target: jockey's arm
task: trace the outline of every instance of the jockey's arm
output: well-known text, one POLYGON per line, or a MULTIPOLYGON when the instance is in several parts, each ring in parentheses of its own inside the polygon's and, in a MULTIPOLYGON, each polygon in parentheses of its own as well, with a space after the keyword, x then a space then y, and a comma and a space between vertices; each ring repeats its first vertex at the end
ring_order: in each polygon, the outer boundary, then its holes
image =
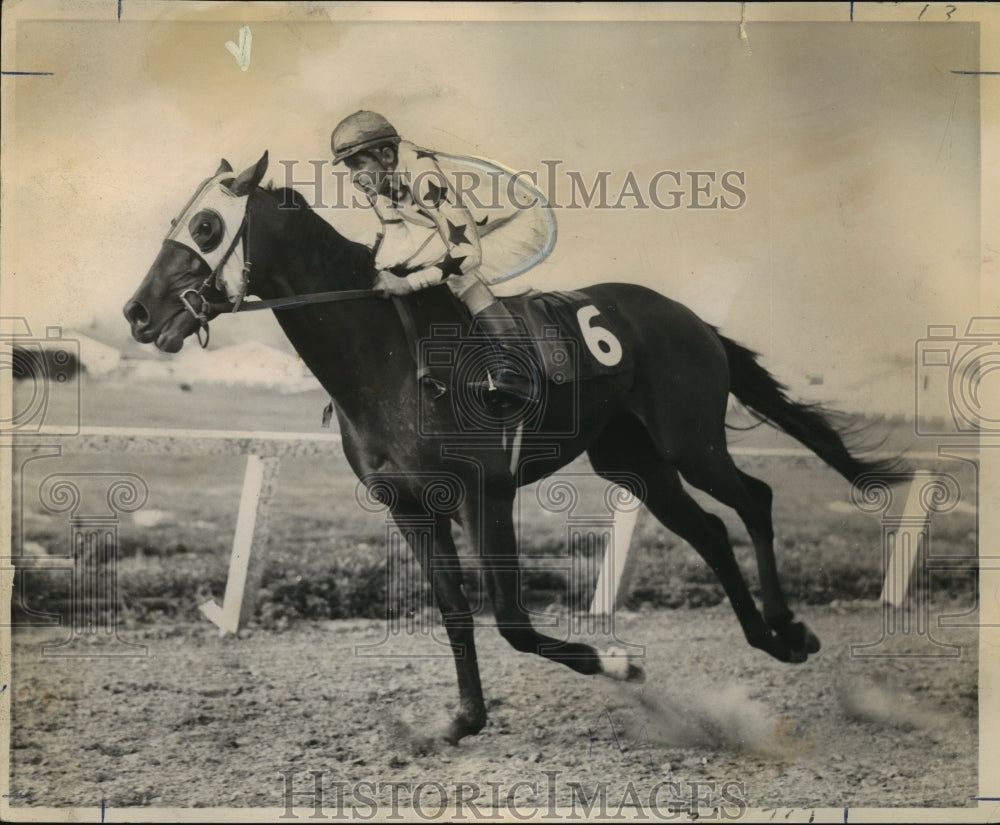
POLYGON ((426 157, 418 161, 420 167, 413 169, 411 180, 411 193, 415 203, 430 217, 444 243, 446 252, 442 260, 433 265, 409 274, 406 279, 413 289, 421 289, 440 283, 450 275, 464 275, 475 271, 481 265, 481 250, 478 228, 474 219, 467 208, 459 202, 454 190, 433 158, 426 157))

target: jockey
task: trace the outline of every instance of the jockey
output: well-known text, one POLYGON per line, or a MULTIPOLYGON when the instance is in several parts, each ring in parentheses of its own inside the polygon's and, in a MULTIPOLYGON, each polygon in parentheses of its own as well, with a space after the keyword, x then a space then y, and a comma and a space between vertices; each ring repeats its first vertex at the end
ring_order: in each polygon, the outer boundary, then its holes
MULTIPOLYGON (((443 170, 437 155, 400 138, 395 128, 381 114, 360 110, 341 121, 332 132, 331 143, 335 164, 343 162, 350 169, 352 182, 366 194, 383 226, 374 261, 378 272, 373 288, 385 297, 400 296, 444 282, 468 308, 478 327, 489 340, 496 356, 496 373, 483 382, 481 387, 521 401, 537 400, 530 378, 511 356, 512 338, 520 329, 504 305, 495 298, 484 275, 489 263, 495 276, 498 266, 508 266, 506 274, 494 280, 504 280, 525 269, 525 250, 531 255, 532 233, 539 234, 528 219, 516 220, 526 207, 515 204, 492 212, 478 221, 463 197, 464 188, 454 186, 443 170), (525 237, 495 244, 483 243, 488 233, 517 224, 526 227, 525 237), (509 269, 512 250, 520 255, 519 269, 509 269), (496 261, 487 261, 492 248, 497 248, 496 261)), ((554 239, 553 224, 544 250, 546 254, 554 239)), ((465 170, 466 180, 487 177, 465 170)))

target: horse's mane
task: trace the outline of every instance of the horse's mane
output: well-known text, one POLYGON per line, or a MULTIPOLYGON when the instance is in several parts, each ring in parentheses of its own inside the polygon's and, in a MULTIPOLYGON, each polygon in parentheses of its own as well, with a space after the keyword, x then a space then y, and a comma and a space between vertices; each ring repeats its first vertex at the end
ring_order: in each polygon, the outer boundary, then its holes
POLYGON ((260 189, 277 202, 280 211, 287 212, 292 211, 297 212, 296 243, 301 250, 310 250, 321 256, 328 271, 336 272, 339 279, 350 278, 351 284, 339 284, 340 288, 366 288, 370 286, 374 270, 374 263, 371 249, 366 245, 346 238, 314 210, 304 195, 292 188, 284 187, 275 189, 270 185, 260 189))
POLYGON ((305 199, 303 195, 293 188, 288 187, 274 188, 273 182, 269 182, 267 186, 261 189, 280 203, 281 208, 286 209, 291 208, 312 211, 311 207, 305 199))

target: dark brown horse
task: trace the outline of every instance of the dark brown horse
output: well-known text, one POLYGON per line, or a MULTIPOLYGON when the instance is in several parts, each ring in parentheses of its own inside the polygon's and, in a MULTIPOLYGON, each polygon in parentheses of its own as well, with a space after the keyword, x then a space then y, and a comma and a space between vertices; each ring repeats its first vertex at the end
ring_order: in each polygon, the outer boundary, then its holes
MULTIPOLYGON (((729 394, 810 449, 849 481, 885 465, 853 456, 823 410, 792 401, 751 352, 723 336, 682 305, 640 286, 608 283, 582 289, 598 314, 613 320, 622 347, 631 354, 630 368, 620 374, 589 379, 580 393, 570 383, 547 385, 543 419, 534 433, 556 448, 538 452, 512 470, 510 440, 495 433, 450 441, 421 434, 457 432, 453 406, 420 389, 403 324, 393 304, 369 291, 375 274, 371 249, 343 238, 293 191, 260 188, 267 162, 266 152, 257 165, 236 176, 226 163, 197 191, 124 311, 135 339, 174 353, 217 314, 253 294, 271 307, 291 343, 335 402, 346 458, 372 494, 385 502, 400 526, 431 517, 430 541, 411 541, 433 590, 454 652, 461 705, 445 736, 451 743, 481 730, 487 720, 475 649, 473 616, 464 593, 451 522, 460 523, 480 560, 499 631, 516 650, 542 655, 582 673, 640 680, 642 669, 620 653, 548 637, 535 630, 522 603, 512 510, 516 488, 552 473, 586 451, 597 474, 627 485, 665 527, 687 540, 719 577, 749 644, 784 662, 802 662, 819 648, 819 641, 792 613, 781 590, 774 554, 770 487, 738 469, 727 451, 725 419, 729 394), (702 509, 682 486, 681 478, 736 510, 748 530, 756 555, 764 610, 760 613, 739 568, 722 520, 702 509), (232 266, 240 252, 253 268, 232 266), (451 495, 437 495, 432 488, 446 482, 451 495), (564 427, 571 404, 574 426, 564 427)), ((456 321, 455 302, 446 288, 433 288, 406 299, 432 318, 456 321)))

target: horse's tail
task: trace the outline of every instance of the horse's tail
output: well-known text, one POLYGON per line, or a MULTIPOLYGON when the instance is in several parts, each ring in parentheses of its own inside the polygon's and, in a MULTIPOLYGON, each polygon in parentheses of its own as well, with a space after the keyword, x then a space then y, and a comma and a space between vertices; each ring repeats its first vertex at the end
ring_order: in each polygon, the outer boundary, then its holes
POLYGON ((730 369, 730 391, 737 399, 767 422, 779 428, 803 444, 852 483, 863 473, 892 473, 897 475, 905 472, 906 468, 898 458, 868 460, 857 458, 845 444, 842 432, 830 422, 838 414, 819 405, 796 402, 787 397, 787 388, 758 363, 758 354, 719 334, 725 349, 730 369))

